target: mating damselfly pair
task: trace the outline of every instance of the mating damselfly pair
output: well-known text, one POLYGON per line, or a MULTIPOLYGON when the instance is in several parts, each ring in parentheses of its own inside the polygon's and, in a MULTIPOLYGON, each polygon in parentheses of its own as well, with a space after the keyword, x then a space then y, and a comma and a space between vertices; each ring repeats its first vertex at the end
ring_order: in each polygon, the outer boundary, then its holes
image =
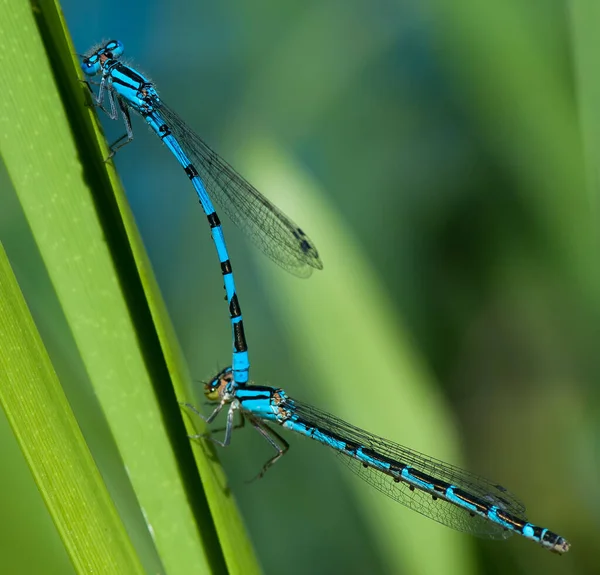
POLYGON ((87 76, 101 76, 95 103, 115 120, 121 112, 127 134, 111 147, 111 155, 133 139, 130 111, 138 113, 171 151, 191 181, 208 219, 223 274, 232 327, 233 365, 219 373, 205 387, 205 396, 218 404, 206 419, 193 406, 186 404, 210 424, 225 407, 227 414, 224 441, 211 439, 224 447, 230 444, 236 414, 247 420, 270 444, 277 453, 261 468, 260 477, 288 450, 288 444, 269 424, 276 425, 310 438, 333 449, 351 469, 367 482, 394 500, 436 521, 463 532, 494 539, 504 539, 515 532, 556 553, 566 553, 570 545, 562 536, 526 521, 524 504, 502 486, 448 464, 364 431, 329 414, 289 397, 284 390, 266 386, 248 385, 249 362, 240 306, 233 277, 232 269, 220 222, 210 198, 215 199, 229 216, 275 262, 296 275, 303 277, 322 267, 316 248, 304 232, 227 164, 160 99, 153 83, 132 67, 122 62, 123 44, 118 41, 110 41, 91 50, 82 60, 82 67, 87 76))

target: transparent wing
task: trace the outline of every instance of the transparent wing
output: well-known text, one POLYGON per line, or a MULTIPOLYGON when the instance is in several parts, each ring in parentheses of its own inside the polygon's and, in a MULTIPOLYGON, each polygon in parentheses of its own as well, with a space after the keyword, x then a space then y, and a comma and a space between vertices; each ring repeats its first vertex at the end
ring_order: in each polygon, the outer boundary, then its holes
POLYGON ((308 277, 314 269, 322 269, 323 265, 316 249, 309 237, 289 218, 241 176, 184 123, 182 119, 165 104, 161 102, 160 111, 183 150, 194 164, 209 194, 236 225, 240 227, 259 248, 276 263, 294 275, 301 277, 308 277))
MULTIPOLYGON (((454 466, 394 443, 353 426, 334 416, 298 401, 289 399, 291 410, 306 423, 345 441, 365 447, 378 455, 395 461, 400 465, 409 465, 418 471, 459 488, 483 501, 495 506, 521 519, 525 519, 525 506, 513 495, 502 486, 454 466)), ((512 531, 506 530, 501 526, 478 515, 471 515, 470 511, 441 498, 433 498, 431 492, 413 488, 403 481, 395 482, 393 478, 372 467, 365 467, 364 463, 340 451, 339 456, 348 467, 368 483, 392 499, 427 517, 452 528, 478 536, 495 539, 505 539, 511 535, 512 531)))

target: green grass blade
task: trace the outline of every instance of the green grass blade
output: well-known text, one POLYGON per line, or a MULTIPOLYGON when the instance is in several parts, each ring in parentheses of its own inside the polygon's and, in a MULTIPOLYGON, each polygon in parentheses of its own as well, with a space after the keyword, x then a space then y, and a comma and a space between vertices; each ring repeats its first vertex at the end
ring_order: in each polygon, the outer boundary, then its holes
MULTIPOLYGON (((298 398, 310 402, 310 394, 319 400, 318 406, 372 432, 448 461, 458 462, 460 448, 451 415, 436 391, 435 385, 407 335, 397 328, 402 323, 393 314, 394 305, 353 237, 325 199, 322 190, 288 158, 279 153, 266 141, 247 142, 243 149, 253 156, 246 170, 262 189, 277 190, 276 203, 298 220, 312 222, 307 231, 316 243, 325 266, 324 272, 312 274, 309 286, 283 273, 259 255, 257 262, 266 277, 265 288, 270 291, 270 300, 283 324, 295 326, 290 332, 293 347, 302 350, 306 359, 305 390, 298 398)), ((362 507, 384 562, 392 572, 421 573, 471 573, 475 569, 469 551, 471 540, 402 508, 348 473, 343 476, 354 490, 358 505, 362 507), (434 541, 435 553, 427 554, 414 553, 409 550, 430 547, 434 541)))
POLYGON ((597 167, 600 160, 600 71, 598 66, 597 55, 600 49, 600 41, 597 30, 600 19, 600 3, 585 0, 573 0, 569 5, 570 12, 576 86, 576 90, 579 107, 579 115, 584 143, 584 152, 586 159, 587 189, 589 198, 593 211, 597 228, 600 205, 600 172, 597 167))
POLYGON ((0 401, 41 493, 77 572, 84 573, 140 573, 144 572, 88 448, 26 305, 3 248, 0 243, 0 374, 0 401))
MULTIPOLYGON (((254 554, 220 468, 207 457, 206 450, 198 446, 192 455, 177 400, 191 400, 187 373, 132 216, 114 170, 102 160, 108 155, 93 110, 85 108, 86 90, 78 80, 79 68, 59 11, 53 2, 40 2, 32 12, 29 2, 15 0, 0 6, 0 37, 4 38, 0 61, 4 71, 0 79, 0 151, 75 342, 75 352, 83 365, 88 380, 102 408, 148 528, 140 537, 152 538, 165 570, 170 573, 211 572, 253 573, 258 571, 254 554), (196 465, 201 470, 202 480, 197 477, 196 465)), ((153 559, 141 557, 145 565, 153 559)))

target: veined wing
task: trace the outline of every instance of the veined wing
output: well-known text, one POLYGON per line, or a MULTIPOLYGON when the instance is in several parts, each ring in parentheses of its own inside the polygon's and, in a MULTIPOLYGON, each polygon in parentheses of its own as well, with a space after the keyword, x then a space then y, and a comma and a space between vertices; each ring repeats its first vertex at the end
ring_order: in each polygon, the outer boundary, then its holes
MULTIPOLYGON (((296 400, 289 399, 290 409, 303 422, 333 437, 347 442, 349 446, 360 446, 366 449, 373 458, 386 462, 394 461, 398 468, 409 465, 411 469, 453 486, 482 502, 525 520, 525 506, 513 495, 503 487, 462 469, 395 443, 360 429, 330 414, 296 400)), ((482 537, 504 540, 513 533, 500 525, 443 498, 439 492, 421 489, 402 480, 398 480, 352 456, 352 448, 337 452, 347 466, 364 480, 392 499, 440 523, 458 530, 482 537)))
POLYGON ((301 277, 308 277, 314 269, 322 269, 323 265, 316 249, 309 237, 288 217, 249 183, 187 126, 179 116, 162 102, 160 112, 182 148, 195 166, 209 194, 237 226, 268 256, 276 263, 294 275, 301 277))

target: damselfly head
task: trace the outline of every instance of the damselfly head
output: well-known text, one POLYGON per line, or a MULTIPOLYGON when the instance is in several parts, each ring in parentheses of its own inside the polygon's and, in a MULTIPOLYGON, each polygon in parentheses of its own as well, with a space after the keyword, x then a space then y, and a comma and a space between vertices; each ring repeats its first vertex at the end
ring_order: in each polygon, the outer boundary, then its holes
POLYGON ((116 40, 112 40, 105 43, 99 47, 95 47, 81 62, 81 66, 85 74, 91 76, 98 74, 101 70, 102 64, 108 60, 117 58, 124 53, 124 47, 121 41, 116 40))
POLYGON ((216 401, 223 397, 227 391, 227 389, 233 380, 233 376, 231 366, 221 371, 204 386, 204 393, 207 399, 211 401, 216 401))

